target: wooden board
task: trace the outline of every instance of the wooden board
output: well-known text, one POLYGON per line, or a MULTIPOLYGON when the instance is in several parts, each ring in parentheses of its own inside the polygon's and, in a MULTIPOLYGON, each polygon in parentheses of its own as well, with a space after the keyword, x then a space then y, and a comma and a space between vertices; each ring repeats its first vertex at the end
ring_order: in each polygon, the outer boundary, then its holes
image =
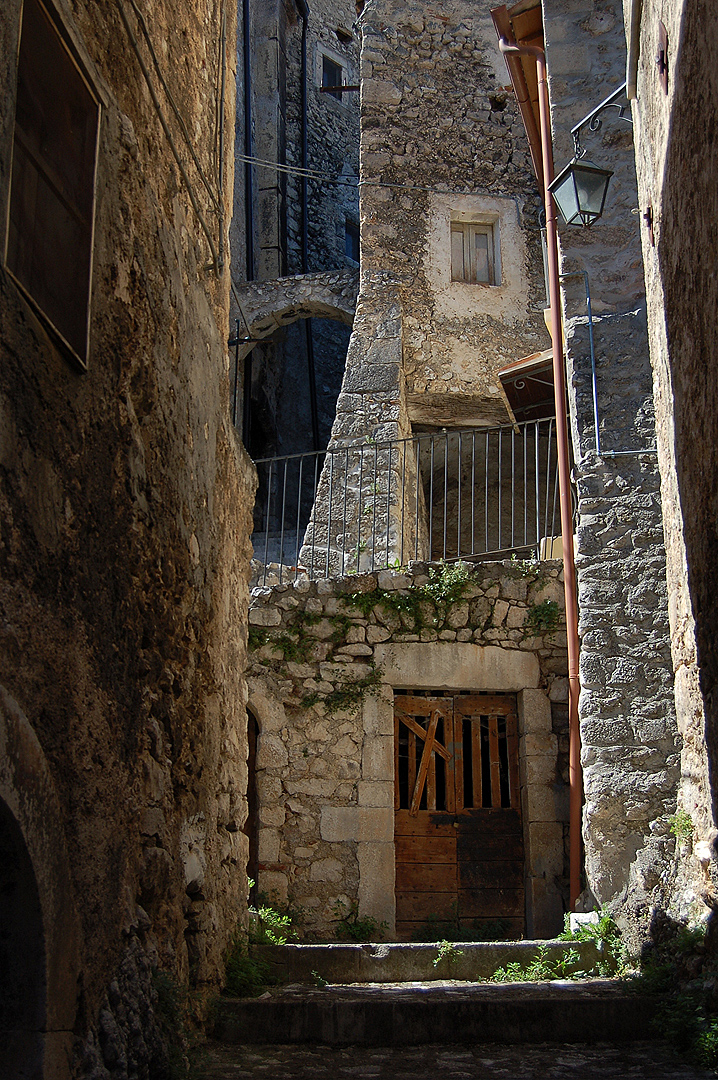
POLYGON ((433 922, 446 921, 473 931, 475 922, 503 926, 507 936, 520 937, 524 929, 523 846, 518 780, 518 745, 515 696, 495 694, 418 696, 397 695, 395 719, 395 775, 396 929, 400 941, 428 932, 433 922), (404 769, 400 789, 399 770, 404 769))

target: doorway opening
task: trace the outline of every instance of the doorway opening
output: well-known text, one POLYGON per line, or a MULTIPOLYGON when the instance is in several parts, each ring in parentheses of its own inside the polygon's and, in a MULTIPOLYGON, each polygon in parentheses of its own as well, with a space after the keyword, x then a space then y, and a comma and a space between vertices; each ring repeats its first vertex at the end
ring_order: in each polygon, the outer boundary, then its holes
POLYGON ((0 1075, 23 1080, 43 1080, 43 1034, 45 1026, 46 1006, 45 946, 40 902, 33 866, 18 823, 5 802, 0 799, 0 1075))
POLYGON ((520 938, 525 930, 524 857, 519 784, 517 710, 516 694, 419 690, 394 691, 396 901, 396 937, 404 940, 431 935, 431 926, 449 923, 473 938, 520 938))
POLYGON ((248 813, 244 828, 244 832, 248 839, 249 849, 247 868, 247 876, 253 882, 249 894, 249 900, 250 906, 255 907, 257 902, 259 862, 258 857, 258 830, 259 826, 256 757, 259 728, 258 722, 254 714, 247 708, 248 763, 248 778, 247 789, 248 813))

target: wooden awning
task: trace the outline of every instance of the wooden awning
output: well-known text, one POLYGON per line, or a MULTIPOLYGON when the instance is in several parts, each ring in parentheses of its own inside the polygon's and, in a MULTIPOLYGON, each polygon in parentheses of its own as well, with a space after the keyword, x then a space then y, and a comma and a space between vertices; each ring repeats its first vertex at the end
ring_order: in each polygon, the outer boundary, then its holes
POLYGON ((507 366, 499 371, 499 378, 515 418, 519 422, 537 420, 554 416, 555 409, 552 351, 551 349, 535 353, 507 366))

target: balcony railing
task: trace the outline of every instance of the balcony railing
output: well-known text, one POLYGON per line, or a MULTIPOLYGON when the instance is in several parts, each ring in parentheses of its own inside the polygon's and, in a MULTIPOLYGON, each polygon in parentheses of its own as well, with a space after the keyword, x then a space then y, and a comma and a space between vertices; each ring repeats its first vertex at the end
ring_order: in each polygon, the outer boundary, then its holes
POLYGON ((541 555, 546 540, 560 532, 555 424, 552 418, 504 427, 421 434, 403 440, 335 446, 324 452, 256 460, 259 480, 254 519, 254 556, 264 567, 259 584, 267 580, 268 566, 280 581, 304 572, 313 578, 368 571, 416 560, 444 560, 502 558, 514 553, 541 555))

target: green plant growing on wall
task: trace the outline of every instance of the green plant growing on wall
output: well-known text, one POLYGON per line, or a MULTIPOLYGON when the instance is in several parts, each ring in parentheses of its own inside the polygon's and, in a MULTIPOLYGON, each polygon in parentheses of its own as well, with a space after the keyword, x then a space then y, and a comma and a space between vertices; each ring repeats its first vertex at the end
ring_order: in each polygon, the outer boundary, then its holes
POLYGON ((438 943, 437 950, 437 955, 432 962, 434 967, 438 967, 442 961, 446 961, 450 965, 460 957, 464 955, 464 951, 458 948, 455 943, 447 940, 443 940, 438 943))
POLYGON ((384 921, 380 922, 372 916, 358 916, 358 901, 352 901, 348 907, 341 899, 337 899, 332 909, 336 919, 339 940, 362 942, 381 941, 388 927, 388 923, 384 921))
POLYGON ((559 940, 568 941, 592 941, 596 943, 600 955, 600 959, 590 973, 605 976, 622 975, 627 972, 629 961, 627 950, 618 928, 611 915, 605 911, 600 911, 597 922, 580 924, 573 932, 570 928, 570 914, 566 914, 564 920, 564 932, 559 936, 559 940))
POLYGON ((538 579, 541 573, 541 564, 536 558, 526 559, 519 559, 515 553, 511 557, 511 568, 516 571, 519 576, 531 579, 538 579))
POLYGON ((576 970, 580 960, 580 956, 577 950, 571 949, 558 959, 553 959, 550 955, 547 946, 541 945, 538 949, 538 953, 529 963, 525 965, 518 961, 508 963, 505 967, 497 969, 492 977, 491 981, 498 982, 506 982, 541 981, 562 978, 581 978, 590 973, 576 970))
POLYGON ((689 813, 683 809, 668 817, 669 831, 679 842, 692 840, 694 833, 694 827, 692 819, 689 813))
POLYGON ((248 632, 248 649, 252 651, 260 648, 270 642, 271 638, 267 630, 259 627, 250 626, 248 632))
POLYGON ((321 703, 325 708, 329 712, 345 709, 361 704, 368 695, 377 694, 382 684, 383 669, 377 665, 369 658, 367 664, 371 670, 367 676, 358 677, 349 675, 343 680, 336 684, 334 689, 325 695, 315 691, 304 695, 301 702, 304 707, 308 707, 321 703))
POLYGON ((380 605, 399 616, 403 622, 410 624, 414 631, 419 631, 427 626, 426 611, 427 606, 434 614, 433 622, 440 628, 444 627, 450 607, 461 599, 467 588, 470 580, 470 570, 466 564, 458 562, 429 568, 429 581, 422 585, 411 585, 407 590, 386 590, 379 588, 366 592, 356 592, 348 594, 343 598, 345 603, 356 608, 367 618, 376 606, 380 605))
POLYGON ((249 955, 247 933, 240 927, 232 937, 224 957, 225 971, 225 981, 224 992, 229 995, 239 997, 256 996, 276 981, 269 963, 261 958, 249 955))
POLYGON ((558 603, 551 600, 546 600, 541 603, 532 605, 528 610, 524 626, 524 636, 535 636, 555 630, 559 624, 561 615, 558 603))

